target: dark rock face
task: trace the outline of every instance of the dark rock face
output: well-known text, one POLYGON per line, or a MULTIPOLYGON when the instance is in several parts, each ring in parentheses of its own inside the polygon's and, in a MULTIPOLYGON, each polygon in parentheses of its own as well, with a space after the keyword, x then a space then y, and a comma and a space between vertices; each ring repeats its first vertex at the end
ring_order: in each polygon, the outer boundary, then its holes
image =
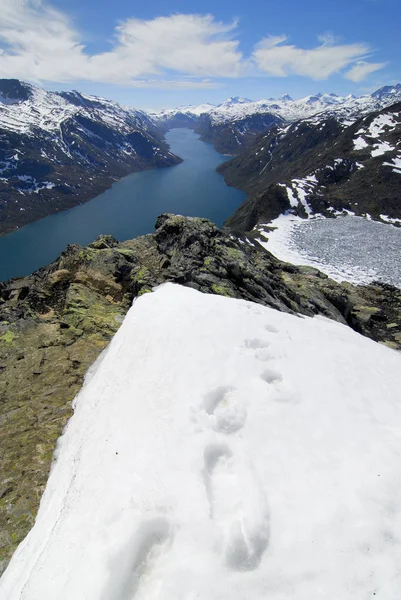
POLYGON ((217 170, 224 175, 228 184, 242 189, 249 194, 249 198, 226 223, 231 229, 244 231, 252 229, 257 223, 268 222, 287 210, 302 217, 307 216, 300 194, 303 189, 310 212, 331 216, 337 211, 349 210, 358 215, 370 214, 372 218, 380 220, 381 213, 393 219, 401 218, 401 176, 391 165, 396 158, 401 137, 401 104, 396 104, 358 120, 352 125, 344 128, 337 120, 330 118, 325 120, 309 119, 293 124, 286 130, 275 129, 260 137, 253 147, 240 156, 221 165, 217 170), (381 119, 388 120, 392 125, 383 125, 379 133, 374 136, 375 126, 381 119), (290 203, 288 188, 292 191, 294 203, 290 203), (358 138, 363 139, 362 146, 358 148, 358 138))
POLYGON ((30 276, 0 284, 0 418, 2 425, 0 493, 0 564, 4 569, 12 553, 32 526, 47 479, 56 442, 72 412, 71 403, 83 382, 84 374, 115 333, 135 297, 150 291, 153 286, 170 281, 194 288, 202 292, 249 300, 284 311, 306 315, 321 314, 350 326, 367 336, 396 348, 401 349, 401 291, 386 285, 355 286, 335 283, 314 268, 296 267, 279 261, 257 244, 220 230, 208 220, 161 214, 157 221, 155 233, 119 244, 112 236, 101 236, 86 248, 73 244, 53 263, 30 276))
POLYGON ((4 100, 8 103, 12 104, 22 102, 27 100, 31 97, 31 93, 30 86, 25 84, 17 79, 0 79, 0 93, 4 100))
POLYGON ((244 151, 252 145, 257 137, 261 132, 266 131, 276 126, 281 125, 284 121, 279 117, 270 113, 262 113, 260 114, 254 114, 235 120, 222 123, 214 123, 209 115, 201 115, 198 123, 195 127, 195 132, 200 134, 200 140, 207 142, 212 143, 216 150, 223 154, 237 154, 244 151))

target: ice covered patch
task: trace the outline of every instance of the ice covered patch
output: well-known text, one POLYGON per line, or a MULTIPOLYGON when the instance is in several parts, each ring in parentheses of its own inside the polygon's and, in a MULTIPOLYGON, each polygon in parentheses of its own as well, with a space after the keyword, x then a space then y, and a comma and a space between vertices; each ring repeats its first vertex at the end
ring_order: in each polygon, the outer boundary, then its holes
POLYGON ((0 597, 9 600, 227 600, 352 600, 372 597, 397 598, 401 587, 398 541, 401 537, 401 406, 399 401, 401 354, 360 336, 344 325, 322 318, 301 318, 249 302, 205 294, 168 283, 135 302, 107 350, 95 364, 75 402, 75 412, 58 444, 56 457, 34 527, 15 554, 0 583, 0 597))
POLYGON ((350 211, 338 212, 333 209, 331 213, 339 218, 333 219, 313 217, 307 220, 293 215, 282 215, 268 225, 275 230, 266 234, 269 238, 258 240, 262 245, 280 259, 298 265, 307 265, 315 267, 337 281, 347 281, 358 284, 365 284, 377 280, 392 284, 401 288, 401 264, 399 258, 399 249, 401 245, 401 230, 373 220, 367 212, 365 218, 357 217, 350 211), (387 252, 382 252, 385 246, 387 252), (343 216, 347 212, 348 216, 343 216))

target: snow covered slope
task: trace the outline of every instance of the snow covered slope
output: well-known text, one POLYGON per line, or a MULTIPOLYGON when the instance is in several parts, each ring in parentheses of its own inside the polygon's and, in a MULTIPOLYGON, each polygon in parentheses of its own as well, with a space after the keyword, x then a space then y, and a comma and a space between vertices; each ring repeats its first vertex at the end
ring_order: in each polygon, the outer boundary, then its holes
POLYGON ((155 123, 168 128, 176 126, 181 119, 182 126, 194 126, 205 141, 211 141, 221 150, 236 152, 248 146, 258 133, 274 125, 287 124, 303 119, 315 117, 316 122, 332 118, 345 125, 349 125, 359 118, 397 102, 401 101, 401 84, 392 87, 387 86, 369 95, 358 97, 351 95, 342 97, 335 94, 319 94, 294 100, 288 94, 280 98, 254 101, 238 97, 230 98, 217 106, 209 104, 182 107, 149 114, 155 123))
POLYGON ((19 548, 0 582, 0 597, 9 600, 267 600, 351 600, 374 597, 398 600, 401 587, 399 564, 401 529, 401 355, 358 335, 343 325, 321 318, 302 318, 244 301, 207 295, 169 283, 137 300, 111 344, 87 376, 86 384, 76 399, 75 414, 62 438, 34 528, 19 548))
POLYGON ((176 164, 179 160, 171 154, 159 131, 145 113, 120 106, 115 102, 75 92, 57 93, 49 92, 18 80, 0 80, 0 234, 56 211, 73 206, 96 195, 108 187, 115 179, 133 171, 154 167, 176 164))

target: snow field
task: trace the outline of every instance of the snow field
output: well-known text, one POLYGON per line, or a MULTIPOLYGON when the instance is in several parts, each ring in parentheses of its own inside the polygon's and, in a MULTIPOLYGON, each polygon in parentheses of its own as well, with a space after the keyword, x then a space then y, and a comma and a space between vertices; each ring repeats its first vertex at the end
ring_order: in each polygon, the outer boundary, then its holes
POLYGON ((309 319, 283 313, 248 302, 204 294, 169 283, 137 300, 108 348, 89 371, 85 385, 75 400, 75 412, 58 444, 56 457, 34 528, 18 549, 0 583, 0 597, 9 600, 234 600, 248 598, 254 600, 352 600, 374 596, 398 600, 401 581, 399 562, 401 535, 401 452, 400 354, 355 334, 349 328, 322 318, 309 319))

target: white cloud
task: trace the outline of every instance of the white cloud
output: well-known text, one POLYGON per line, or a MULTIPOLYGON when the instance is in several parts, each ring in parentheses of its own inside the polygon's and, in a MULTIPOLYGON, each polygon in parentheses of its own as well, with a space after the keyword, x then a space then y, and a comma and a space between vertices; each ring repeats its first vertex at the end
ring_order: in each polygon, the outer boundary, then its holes
POLYGON ((359 82, 366 78, 369 74, 381 69, 387 64, 385 63, 369 63, 362 61, 355 64, 345 75, 346 78, 351 80, 354 82, 359 82))
POLYGON ((0 76, 35 80, 64 82, 74 80, 81 80, 128 84, 137 78, 165 73, 170 71, 202 77, 235 77, 241 74, 242 56, 238 49, 238 41, 230 39, 237 23, 226 24, 215 21, 212 15, 175 15, 148 20, 130 19, 121 23, 115 30, 115 43, 110 51, 91 56, 87 52, 72 24, 64 14, 55 10, 40 0, 2 0, 0 15, 0 42, 5 46, 0 53, 0 76))
POLYGON ((365 61, 370 51, 366 44, 340 44, 330 32, 319 36, 320 45, 312 49, 302 49, 288 43, 285 35, 264 38, 256 47, 250 59, 245 59, 239 49, 239 42, 235 37, 238 22, 224 23, 216 21, 212 15, 179 14, 147 20, 129 19, 122 22, 115 28, 113 42, 108 51, 92 55, 87 50, 80 35, 67 15, 42 0, 0 0, 0 77, 18 78, 38 82, 59 82, 82 81, 126 85, 137 87, 152 87, 192 89, 217 87, 212 78, 234 78, 251 73, 255 74, 255 64, 262 75, 284 77, 294 74, 317 79, 325 79, 348 68, 345 77, 354 81, 359 81, 384 65, 365 61))
MULTIPOLYGON (((369 55, 370 51, 368 45, 362 43, 348 44, 336 44, 332 33, 319 36, 320 45, 311 49, 304 49, 285 43, 288 39, 286 36, 268 37, 262 40, 256 47, 253 54, 253 58, 259 68, 270 76, 285 77, 292 75, 306 76, 316 80, 322 80, 342 71, 356 61, 360 62, 369 55)), ((355 65, 357 74, 363 75, 363 69, 355 65)), ((371 64, 364 61, 366 75, 370 72, 366 66, 371 64)), ((380 67, 376 65, 372 71, 380 67)))

